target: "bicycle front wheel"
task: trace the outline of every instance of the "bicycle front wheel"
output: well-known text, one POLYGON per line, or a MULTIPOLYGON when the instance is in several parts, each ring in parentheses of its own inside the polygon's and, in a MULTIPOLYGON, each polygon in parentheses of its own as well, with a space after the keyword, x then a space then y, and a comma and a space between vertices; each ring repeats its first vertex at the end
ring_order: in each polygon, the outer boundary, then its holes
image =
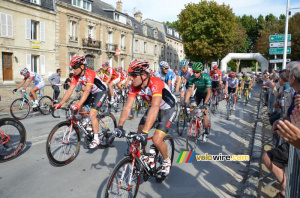
POLYGON ((53 105, 53 100, 48 96, 43 96, 39 101, 39 108, 40 112, 44 115, 49 115, 50 113, 50 109, 53 105))
POLYGON ((177 125, 177 132, 180 137, 186 129, 187 122, 187 118, 183 110, 181 111, 180 112, 178 116, 177 125))
POLYGON ((103 133, 103 135, 101 141, 101 146, 108 145, 109 145, 109 141, 108 143, 109 138, 112 134, 112 133, 117 126, 116 119, 112 113, 111 113, 105 112, 107 113, 98 114, 97 118, 99 121, 99 134, 103 133))
POLYGON ((136 198, 139 187, 140 181, 140 175, 138 174, 139 170, 138 164, 136 162, 133 167, 132 165, 132 161, 131 157, 125 157, 118 163, 112 172, 109 178, 105 189, 104 196, 105 198, 112 197, 131 197, 136 198))
POLYGON ((30 106, 27 100, 23 100, 23 98, 20 98, 13 101, 10 107, 10 112, 13 118, 20 120, 25 119, 28 115, 30 111, 30 106))
POLYGON ((188 129, 186 139, 186 149, 189 151, 195 151, 195 150, 197 146, 197 142, 199 138, 201 133, 200 129, 196 126, 196 122, 197 121, 193 120, 188 124, 188 129))
POLYGON ((25 128, 22 123, 18 121, 11 118, 2 118, 4 119, 0 119, 0 163, 8 161, 13 159, 18 156, 18 155, 24 148, 26 144, 26 132, 25 128))
POLYGON ((68 164, 72 162, 77 156, 79 152, 80 148, 80 135, 79 131, 75 126, 71 129, 70 125, 71 127, 70 121, 65 121, 56 125, 52 130, 49 135, 47 139, 46 148, 46 152, 49 160, 55 165, 59 166, 63 166, 68 164))

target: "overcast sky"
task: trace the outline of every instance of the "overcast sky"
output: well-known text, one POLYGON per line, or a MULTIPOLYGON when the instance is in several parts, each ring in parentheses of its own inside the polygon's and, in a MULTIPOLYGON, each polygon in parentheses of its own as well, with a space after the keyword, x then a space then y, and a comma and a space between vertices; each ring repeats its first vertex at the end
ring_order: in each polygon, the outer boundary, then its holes
MULTIPOLYGON (((123 12, 128 14, 132 16, 134 11, 141 11, 143 15, 143 19, 149 18, 160 22, 167 21, 171 22, 177 20, 177 16, 181 11, 184 7, 184 5, 190 2, 197 3, 200 1, 190 0, 122 0, 123 4, 123 12)), ((224 2, 232 8, 235 15, 241 16, 245 14, 247 15, 251 15, 255 17, 259 16, 261 14, 264 16, 271 13, 278 17, 281 14, 285 14, 286 10, 286 6, 287 0, 216 0, 220 5, 224 2)), ((300 0, 290 0, 290 8, 300 8, 300 0)), ((105 2, 110 4, 115 7, 117 0, 102 0, 105 2)), ((300 11, 300 9, 292 10, 292 15, 300 11)))

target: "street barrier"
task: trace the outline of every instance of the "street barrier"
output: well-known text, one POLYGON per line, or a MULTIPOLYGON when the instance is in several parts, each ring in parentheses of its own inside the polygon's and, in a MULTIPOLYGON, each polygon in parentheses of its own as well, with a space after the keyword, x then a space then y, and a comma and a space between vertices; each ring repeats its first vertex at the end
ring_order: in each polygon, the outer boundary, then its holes
POLYGON ((286 173, 287 181, 286 186, 286 190, 285 197, 288 198, 296 198, 300 197, 300 150, 295 148, 294 146, 290 145, 289 150, 288 170, 286 173))

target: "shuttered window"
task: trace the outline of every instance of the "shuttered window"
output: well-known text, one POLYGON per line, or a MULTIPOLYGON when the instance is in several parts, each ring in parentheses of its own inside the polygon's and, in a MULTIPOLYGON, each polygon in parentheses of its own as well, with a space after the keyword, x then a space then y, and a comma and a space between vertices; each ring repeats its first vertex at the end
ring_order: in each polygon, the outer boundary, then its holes
POLYGON ((1 31, 1 36, 12 37, 13 37, 13 16, 8 14, 2 13, 0 13, 0 21, 1 27, 0 25, 1 31))

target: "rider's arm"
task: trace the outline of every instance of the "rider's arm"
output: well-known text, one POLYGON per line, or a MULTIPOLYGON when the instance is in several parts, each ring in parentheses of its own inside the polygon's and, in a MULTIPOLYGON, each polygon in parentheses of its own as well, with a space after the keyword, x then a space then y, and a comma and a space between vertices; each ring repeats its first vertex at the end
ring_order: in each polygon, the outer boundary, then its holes
POLYGON ((151 129, 158 115, 160 105, 162 98, 162 96, 160 95, 154 95, 152 98, 151 105, 148 113, 147 116, 143 129, 144 132, 149 132, 151 129))
POLYGON ((222 85, 222 75, 220 75, 219 78, 219 84, 222 85))
POLYGON ((69 88, 65 93, 61 101, 60 100, 60 104, 64 104, 65 102, 66 101, 67 101, 72 94, 73 91, 76 87, 76 83, 75 85, 71 83, 69 88))
POLYGON ((209 102, 211 95, 211 87, 207 87, 206 90, 207 90, 207 94, 205 99, 204 104, 207 104, 209 102))
POLYGON ((168 80, 168 86, 170 89, 171 90, 172 89, 171 84, 172 84, 172 80, 168 80))
POLYGON ((123 108, 122 112, 121 113, 120 119, 118 125, 119 126, 123 126, 129 115, 131 111, 131 109, 134 103, 135 99, 134 97, 128 97, 128 98, 124 107, 123 108))
POLYGON ((184 102, 187 103, 189 101, 190 97, 193 93, 195 86, 195 84, 193 84, 193 86, 188 88, 188 90, 185 96, 185 98, 184 102))
POLYGON ((109 83, 112 77, 112 72, 113 74, 112 69, 110 69, 110 72, 108 77, 107 84, 109 83))
POLYGON ((34 78, 29 78, 28 82, 25 84, 24 89, 26 89, 32 81, 33 79, 34 78))
POLYGON ((179 89, 181 81, 181 77, 179 76, 176 77, 177 80, 175 93, 177 94, 179 91, 179 89))
POLYGON ((23 79, 22 83, 21 81, 20 83, 16 89, 19 89, 26 81, 26 79, 23 79))
POLYGON ((238 90, 238 82, 236 85, 236 89, 235 93, 237 94, 238 90))
POLYGON ((226 81, 225 89, 224 92, 227 93, 228 93, 228 82, 226 81))

